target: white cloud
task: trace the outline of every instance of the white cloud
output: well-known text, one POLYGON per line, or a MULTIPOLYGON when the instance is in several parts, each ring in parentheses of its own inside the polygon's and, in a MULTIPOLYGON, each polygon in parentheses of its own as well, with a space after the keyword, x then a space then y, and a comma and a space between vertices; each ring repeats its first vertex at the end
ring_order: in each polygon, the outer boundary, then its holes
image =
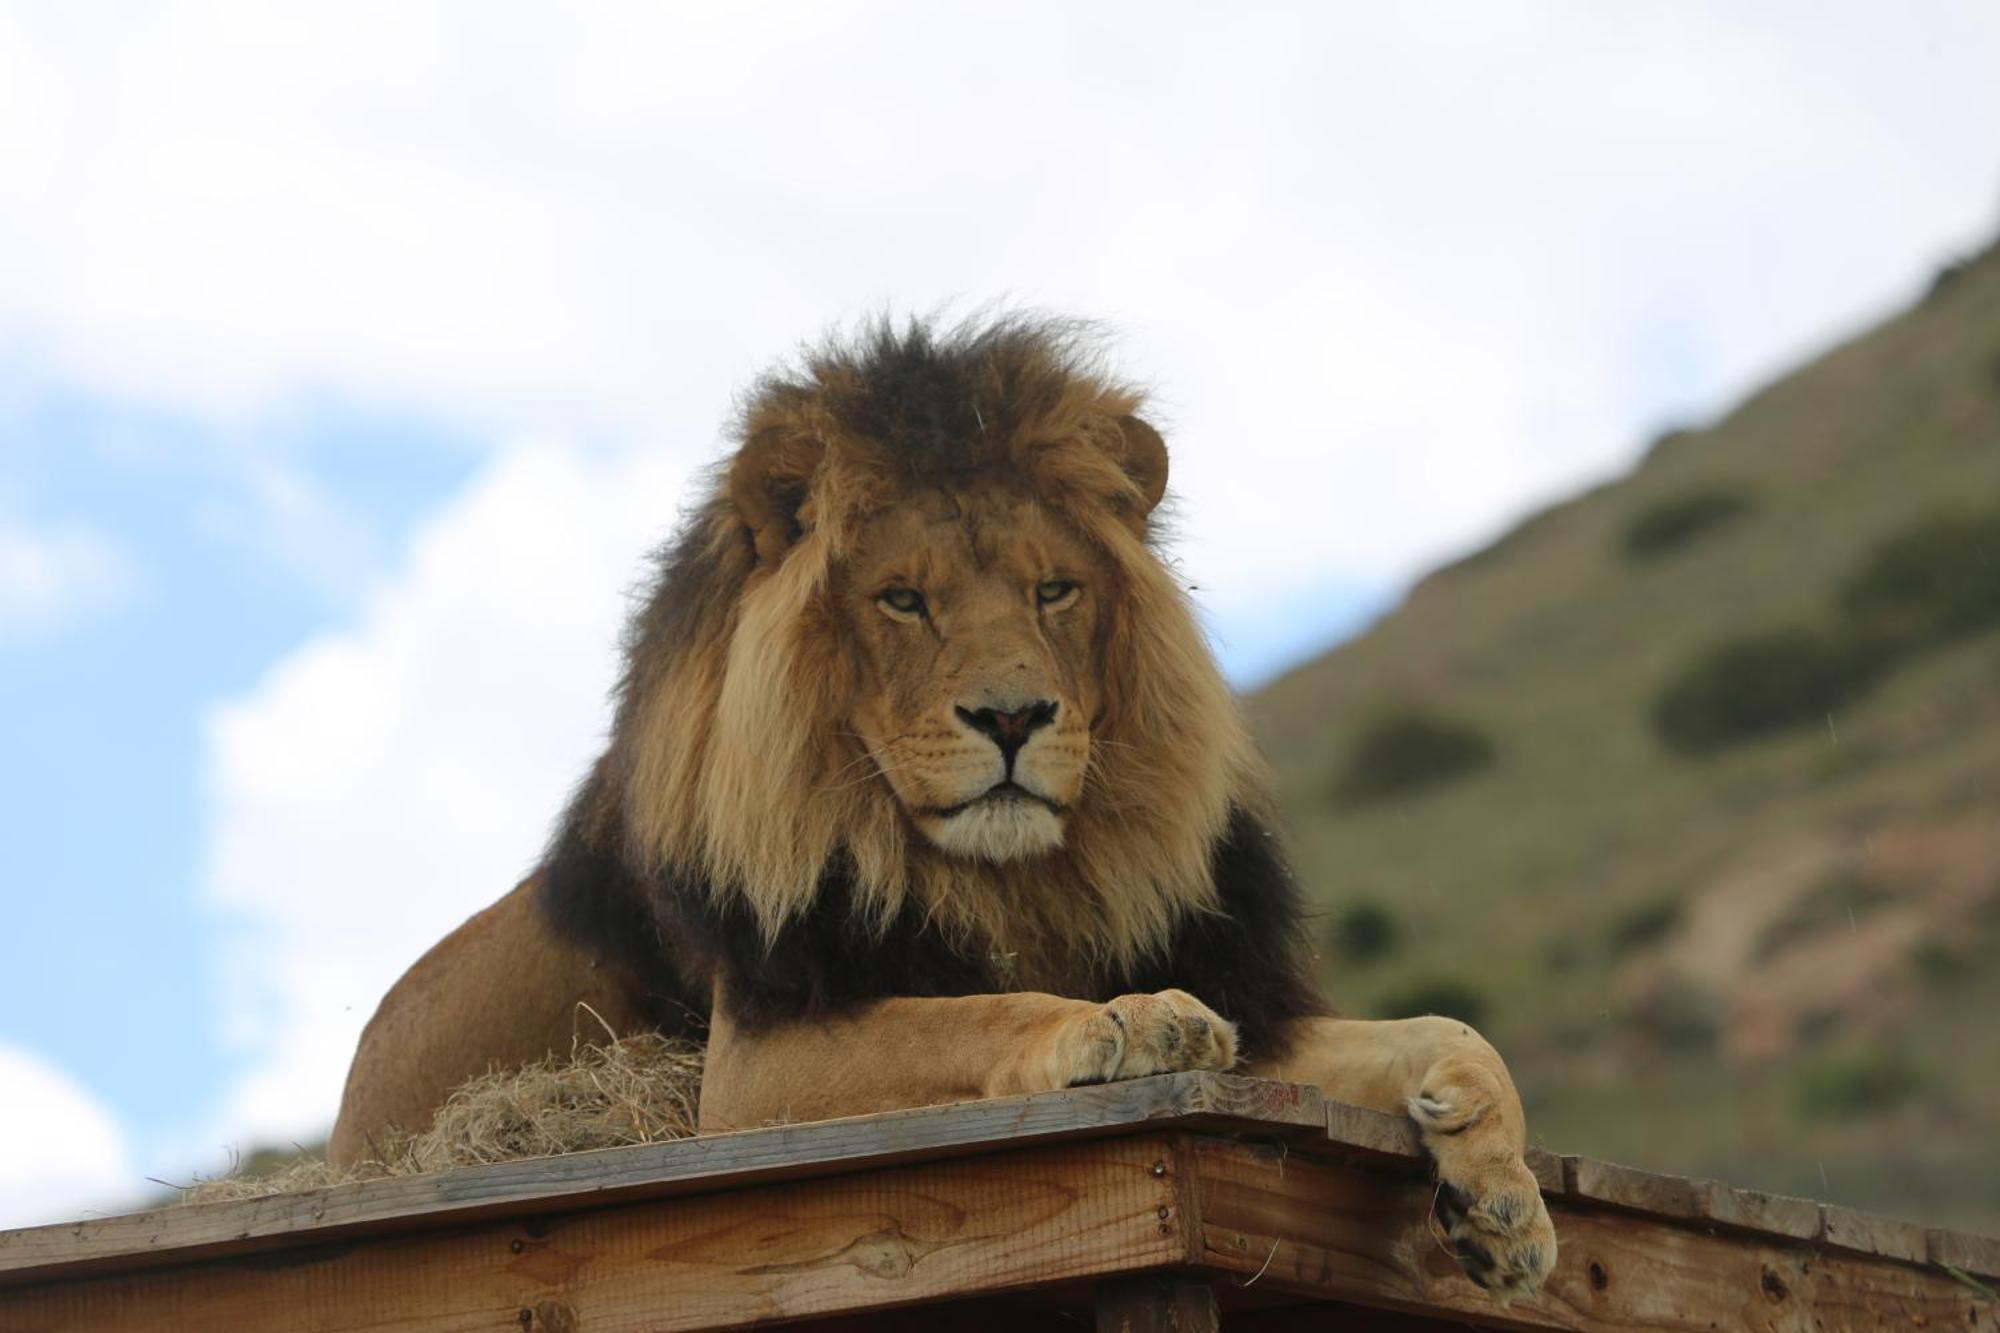
POLYGON ((327 1128, 359 1029, 392 979, 447 930, 506 891, 533 863, 569 785, 580 776, 601 738, 627 589, 642 574, 641 553, 663 536, 679 505, 686 469, 657 458, 599 458, 546 445, 507 450, 418 534, 405 564, 367 599, 358 625, 313 640, 278 663, 248 695, 213 712, 207 724, 212 810, 206 899, 222 923, 225 1040, 250 1070, 228 1093, 217 1130, 238 1145, 315 1137, 327 1128))
POLYGON ((522 428, 706 442, 732 391, 775 351, 855 311, 1003 295, 1112 319, 1131 332, 1126 362, 1162 385, 1174 417, 1191 571, 1223 609, 1325 576, 1391 584, 1537 500, 1615 465, 1664 414, 1709 410, 1819 339, 1911 290, 1928 262, 1990 227, 2000 172, 2000 82, 1990 78, 2000 16, 1986 5, 1462 5, 1074 5, 612 6, 213 4, 139 9, 82 2, 0 15, 0 173, 16 203, 0 213, 0 342, 34 347, 45 373, 222 417, 250 418, 287 394, 332 390, 513 434, 522 428))
POLYGON ((130 1205, 140 1183, 131 1163, 124 1133, 110 1113, 65 1072, 24 1048, 0 1045, 0 1140, 0 1229, 66 1220, 90 1211, 130 1205))
POLYGON ((117 546, 93 529, 72 523, 35 528, 0 518, 0 646, 56 633, 111 606, 127 595, 135 579, 131 563, 117 546))

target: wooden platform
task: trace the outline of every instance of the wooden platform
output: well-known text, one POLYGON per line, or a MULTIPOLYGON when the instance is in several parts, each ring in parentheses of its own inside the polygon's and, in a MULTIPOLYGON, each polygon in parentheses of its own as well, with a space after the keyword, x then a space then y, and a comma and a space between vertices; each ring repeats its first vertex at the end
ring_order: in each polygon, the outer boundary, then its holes
POLYGON ((2000 1330, 2000 1241, 1923 1228, 1825 1205, 1540 1153, 1533 1161, 1555 1218, 1562 1257, 1543 1294, 1501 1310, 1464 1277, 1428 1223, 1433 1189, 1407 1123, 1323 1100, 1313 1088, 1192 1073, 1044 1095, 762 1130, 0 1233, 0 1330, 544 1330, 548 1333, 715 1329, 793 1321, 815 1329, 1079 1330, 1548 1328, 1624 1330, 2000 1330))

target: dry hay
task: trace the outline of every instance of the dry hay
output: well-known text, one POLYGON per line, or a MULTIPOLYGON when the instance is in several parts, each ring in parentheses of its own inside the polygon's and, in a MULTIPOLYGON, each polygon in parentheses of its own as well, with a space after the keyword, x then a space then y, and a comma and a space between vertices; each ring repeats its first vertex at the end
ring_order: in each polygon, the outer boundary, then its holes
POLYGON ((303 1157, 267 1174, 198 1179, 181 1193, 184 1204, 246 1199, 387 1177, 429 1173, 453 1167, 680 1139, 694 1135, 702 1064, 701 1046, 648 1033, 599 1044, 579 1044, 568 1058, 553 1056, 517 1070, 488 1072, 463 1084, 450 1095, 426 1132, 373 1144, 375 1159, 340 1168, 314 1157, 303 1157))

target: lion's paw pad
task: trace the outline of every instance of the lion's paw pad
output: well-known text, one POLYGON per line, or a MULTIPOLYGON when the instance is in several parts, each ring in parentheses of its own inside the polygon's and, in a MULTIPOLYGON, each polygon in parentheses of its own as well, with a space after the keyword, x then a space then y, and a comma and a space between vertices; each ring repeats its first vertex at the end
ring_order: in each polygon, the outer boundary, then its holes
POLYGON ((1539 1289, 1557 1257, 1554 1231, 1538 1187, 1524 1165, 1516 1164, 1516 1172, 1486 1172, 1484 1183, 1459 1182, 1441 1173, 1433 1211, 1466 1275, 1504 1301, 1539 1289))

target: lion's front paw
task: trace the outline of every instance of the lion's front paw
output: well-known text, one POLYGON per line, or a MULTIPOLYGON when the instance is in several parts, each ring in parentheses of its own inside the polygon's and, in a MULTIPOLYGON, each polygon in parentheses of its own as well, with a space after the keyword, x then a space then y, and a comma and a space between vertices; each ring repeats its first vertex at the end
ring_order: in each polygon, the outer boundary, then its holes
POLYGON ((1187 1070, 1228 1070, 1236 1061, 1236 1028, 1187 992, 1167 990, 1152 994, 1127 994, 1095 1007, 1065 1024, 1055 1037, 1049 1070, 1053 1087, 1064 1087, 1187 1070))
POLYGON ((1411 1098, 1407 1106, 1437 1167, 1439 1186, 1434 1210, 1469 1278, 1504 1301, 1538 1289, 1554 1264, 1557 1249, 1554 1230, 1535 1179, 1507 1134, 1499 1127, 1479 1078, 1448 1081, 1411 1098))

